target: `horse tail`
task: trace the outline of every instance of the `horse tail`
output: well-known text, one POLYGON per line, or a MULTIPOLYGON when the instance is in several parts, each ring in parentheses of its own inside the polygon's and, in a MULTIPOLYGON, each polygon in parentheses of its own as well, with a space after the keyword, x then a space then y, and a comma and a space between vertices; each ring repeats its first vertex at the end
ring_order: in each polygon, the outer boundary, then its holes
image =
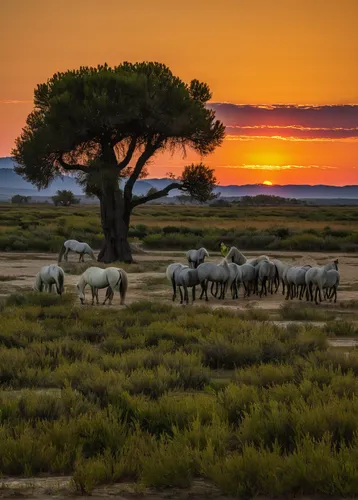
POLYGON ((63 244, 59 253, 58 259, 58 263, 60 263, 64 254, 66 250, 66 248, 64 244, 63 244))
POLYGON ((274 264, 275 268, 275 276, 274 280, 276 288, 276 293, 278 289, 280 284, 280 281, 278 268, 276 264, 274 264))
POLYGON ((59 292, 57 292, 61 295, 64 289, 64 274, 61 268, 60 269, 58 275, 59 292))
POLYGON ((117 287, 119 284, 119 290, 121 299, 120 304, 124 306, 126 294, 128 286, 128 280, 127 273, 123 270, 121 270, 119 274, 120 274, 119 279, 116 285, 117 287))
POLYGON ((35 280, 34 291, 41 292, 42 292, 43 287, 43 283, 41 278, 40 271, 36 276, 35 280))

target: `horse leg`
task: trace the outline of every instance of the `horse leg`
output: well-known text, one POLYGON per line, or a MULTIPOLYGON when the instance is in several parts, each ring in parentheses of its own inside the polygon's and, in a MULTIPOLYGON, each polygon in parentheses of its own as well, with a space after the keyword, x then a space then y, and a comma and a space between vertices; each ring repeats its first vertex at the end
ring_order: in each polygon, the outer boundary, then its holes
POLYGON ((68 259, 68 255, 70 250, 68 249, 67 248, 64 254, 64 259, 67 263, 68 259))
POLYGON ((202 282, 200 283, 201 287, 201 293, 199 298, 201 301, 205 292, 204 282, 202 282))
POLYGON ((95 288, 92 286, 90 287, 91 289, 92 300, 91 305, 94 305, 95 293, 95 288))
POLYGON ((338 302, 337 301, 337 288, 335 285, 334 289, 334 293, 333 291, 334 297, 334 303, 338 302))
POLYGON ((315 290, 315 304, 318 305, 318 303, 317 298, 319 289, 318 286, 317 286, 315 290))
POLYGON ((196 288, 194 285, 192 288, 192 302, 194 303, 195 300, 196 288))
POLYGON ((285 285, 286 287, 285 282, 282 278, 282 295, 285 295, 285 285))
POLYGON ((176 286, 174 278, 172 278, 172 282, 173 292, 172 301, 175 301, 176 297, 176 286))
POLYGON ((188 305, 189 301, 188 293, 188 289, 186 285, 184 283, 184 299, 187 305, 188 305))
POLYGON ((207 279, 204 283, 206 284, 204 284, 205 288, 205 300, 208 301, 208 296, 207 292, 208 286, 208 281, 207 279))
POLYGON ((180 294, 180 304, 184 303, 183 302, 183 293, 181 287, 182 286, 178 286, 180 294))
POLYGON ((289 284, 287 284, 287 293, 285 299, 285 300, 289 300, 291 292, 290 287, 292 286, 289 284))

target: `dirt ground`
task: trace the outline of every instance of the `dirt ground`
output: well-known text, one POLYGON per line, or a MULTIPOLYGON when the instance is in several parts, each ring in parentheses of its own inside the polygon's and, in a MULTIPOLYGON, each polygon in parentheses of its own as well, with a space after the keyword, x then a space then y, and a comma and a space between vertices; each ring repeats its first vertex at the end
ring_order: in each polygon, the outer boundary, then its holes
MULTIPOLYGON (((170 284, 165 281, 165 270, 168 263, 173 262, 185 262, 184 252, 150 252, 139 254, 134 257, 137 262, 149 267, 151 262, 163 261, 162 271, 151 272, 128 273, 129 284, 126 302, 128 304, 140 300, 153 300, 171 303, 171 291, 170 284)), ((16 292, 26 291, 32 288, 36 274, 42 266, 57 262, 57 255, 48 253, 30 253, 1 252, 0 257, 0 297, 16 292)), ((267 253, 271 258, 279 258, 286 263, 321 265, 338 257, 341 282, 337 301, 358 300, 358 254, 337 254, 286 252, 278 253, 267 253)), ((223 301, 211 298, 207 304, 210 308, 221 307, 240 308, 254 307, 264 309, 278 309, 284 301, 284 297, 280 293, 260 299, 256 296, 245 300, 241 299, 234 301, 229 297, 223 301)), ((75 291, 75 287, 79 279, 78 275, 66 274, 65 287, 66 291, 75 291)), ((119 294, 115 292, 112 307, 119 307, 119 294)), ((218 254, 210 257, 207 261, 219 263, 221 259, 218 254)), ((70 254, 69 262, 77 262, 78 258, 75 254, 70 254)), ((90 292, 87 288, 87 303, 90 304, 90 292)), ((103 289, 98 295, 104 299, 105 292, 103 289)), ((261 252, 252 252, 246 256, 251 257, 261 252)), ((204 302, 197 300, 196 304, 203 304, 204 302)))

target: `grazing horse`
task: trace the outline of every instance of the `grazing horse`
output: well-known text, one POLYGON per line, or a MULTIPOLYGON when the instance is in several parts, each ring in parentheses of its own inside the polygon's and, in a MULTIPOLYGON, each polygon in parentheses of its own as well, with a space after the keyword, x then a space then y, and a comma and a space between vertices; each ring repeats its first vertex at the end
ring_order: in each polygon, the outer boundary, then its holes
POLYGON ((209 257, 209 253, 204 247, 201 248, 197 250, 193 249, 188 251, 186 254, 190 268, 196 268, 205 261, 205 257, 209 257))
POLYGON ((176 295, 176 284, 174 275, 181 270, 189 267, 180 263, 173 263, 168 266, 166 270, 166 275, 167 279, 171 282, 173 289, 173 293, 172 300, 175 301, 176 295))
POLYGON ((328 278, 327 275, 329 270, 334 270, 338 271, 338 259, 323 266, 317 266, 313 267, 307 271, 305 278, 307 289, 306 296, 307 300, 311 300, 315 299, 316 306, 318 305, 317 296, 319 295, 320 302, 322 302, 323 290, 326 282, 328 278), (315 297, 313 297, 313 288, 315 288, 315 297))
POLYGON ((111 267, 104 269, 97 267, 89 267, 82 275, 77 285, 80 300, 83 305, 85 302, 85 288, 88 283, 90 285, 92 293, 92 304, 93 306, 95 297, 98 305, 99 302, 98 297, 98 289, 108 288, 106 294, 103 304, 104 305, 108 299, 110 305, 111 305, 115 290, 119 291, 121 299, 120 304, 124 305, 128 284, 128 280, 126 272, 122 268, 111 267))
POLYGON ((57 294, 62 295, 64 288, 64 278, 65 274, 62 268, 55 264, 51 265, 43 266, 37 275, 35 281, 34 290, 41 292, 43 289, 44 285, 48 287, 48 292, 51 293, 54 284, 56 288, 57 294))
POLYGON ((71 251, 80 254, 79 262, 84 262, 84 254, 88 254, 92 259, 92 260, 96 260, 94 253, 90 246, 86 243, 82 242, 78 242, 77 240, 68 240, 64 242, 64 243, 60 251, 58 259, 58 263, 62 262, 61 261, 63 256, 65 261, 69 260, 68 259, 68 253, 71 251))
POLYGON ((192 287, 192 301, 195 302, 195 287, 200 284, 198 273, 198 269, 193 269, 186 267, 181 269, 177 269, 174 273, 174 277, 175 283, 178 286, 181 298, 181 304, 185 301, 187 305, 189 303, 188 288, 192 287), (184 295, 182 292, 181 287, 185 288, 184 289, 184 295))
POLYGON ((221 287, 221 291, 219 299, 224 299, 225 297, 226 285, 229 279, 230 270, 227 262, 225 258, 222 263, 218 265, 209 263, 203 263, 198 266, 198 275, 200 283, 202 287, 202 292, 200 298, 201 299, 205 293, 205 300, 208 301, 207 290, 208 286, 208 282, 220 283, 221 287))

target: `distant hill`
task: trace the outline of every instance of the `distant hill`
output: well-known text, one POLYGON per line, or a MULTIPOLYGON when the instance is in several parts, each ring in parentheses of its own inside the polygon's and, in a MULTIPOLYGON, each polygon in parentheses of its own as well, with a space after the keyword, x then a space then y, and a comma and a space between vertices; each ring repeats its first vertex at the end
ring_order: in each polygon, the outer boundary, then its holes
MULTIPOLYGON (((261 194, 268 194, 287 198, 310 199, 338 199, 345 200, 358 198, 358 185, 342 186, 343 187, 323 185, 280 185, 268 186, 260 184, 249 184, 245 185, 236 185, 218 186, 215 191, 223 197, 239 198, 243 196, 255 196, 261 194)), ((57 179, 46 189, 38 190, 31 183, 27 182, 20 176, 15 173, 13 161, 9 158, 0 158, 0 200, 4 201, 9 199, 15 194, 19 194, 34 197, 49 197, 55 194, 58 189, 66 189, 71 190, 77 196, 83 195, 83 191, 74 178, 70 176, 63 176, 57 179)), ((172 182, 171 179, 163 178, 153 178, 135 182, 134 195, 144 195, 153 187, 157 189, 162 189, 172 182)), ((169 196, 173 197, 181 193, 177 190, 170 192, 169 196)))

